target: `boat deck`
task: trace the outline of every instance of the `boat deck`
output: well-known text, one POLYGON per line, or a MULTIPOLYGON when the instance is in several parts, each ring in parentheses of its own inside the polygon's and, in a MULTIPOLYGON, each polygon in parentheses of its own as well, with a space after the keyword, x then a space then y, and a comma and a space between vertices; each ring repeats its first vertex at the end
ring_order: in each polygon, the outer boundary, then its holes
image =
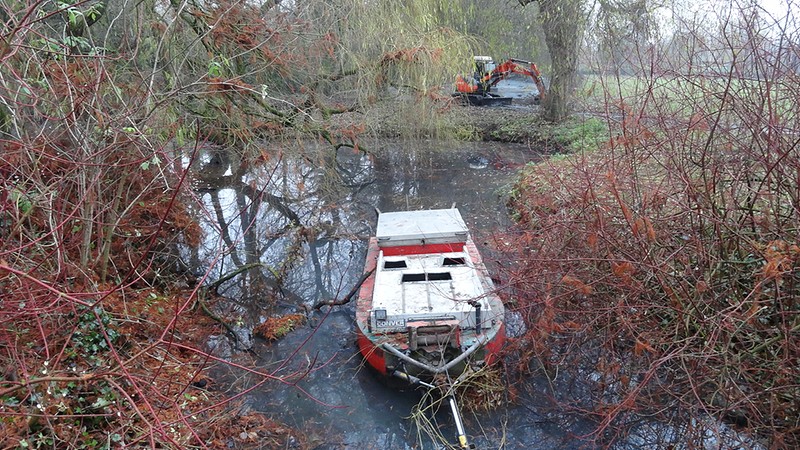
POLYGON ((378 266, 384 269, 377 272, 375 281, 372 310, 386 310, 386 320, 372 325, 375 331, 405 331, 407 321, 416 320, 456 320, 461 328, 475 327, 475 308, 479 303, 484 313, 489 313, 491 308, 477 270, 466 251, 440 254, 431 254, 385 257, 381 254, 378 259, 378 266))
POLYGON ((495 289, 476 246, 470 237, 465 224, 457 209, 390 213, 382 213, 379 217, 377 234, 370 241, 364 271, 371 274, 362 285, 356 305, 356 319, 359 336, 359 348, 371 366, 386 374, 403 361, 431 373, 447 370, 472 355, 476 360, 488 363, 496 356, 505 341, 504 322, 504 307, 495 289), (417 356, 426 361, 416 361, 417 356))

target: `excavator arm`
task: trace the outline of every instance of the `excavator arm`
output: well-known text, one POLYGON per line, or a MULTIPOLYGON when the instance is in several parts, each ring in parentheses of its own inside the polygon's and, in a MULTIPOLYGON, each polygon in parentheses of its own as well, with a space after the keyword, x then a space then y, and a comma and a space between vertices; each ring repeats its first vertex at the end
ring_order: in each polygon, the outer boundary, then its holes
POLYGON ((539 91, 540 100, 543 100, 546 94, 544 84, 541 77, 541 73, 537 66, 532 62, 512 58, 500 64, 487 75, 489 78, 488 83, 491 87, 495 85, 500 81, 505 79, 513 73, 529 76, 533 81, 539 91))

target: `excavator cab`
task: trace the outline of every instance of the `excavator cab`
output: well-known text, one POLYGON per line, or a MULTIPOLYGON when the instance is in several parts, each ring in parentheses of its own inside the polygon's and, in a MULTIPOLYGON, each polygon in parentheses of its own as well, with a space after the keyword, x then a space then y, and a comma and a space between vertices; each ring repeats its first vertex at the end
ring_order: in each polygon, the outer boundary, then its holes
POLYGON ((474 56, 475 70, 475 79, 481 79, 491 74, 491 73, 497 66, 497 65, 490 56, 474 56))
POLYGON ((467 77, 458 76, 457 81, 457 92, 464 94, 468 94, 480 96, 488 94, 491 88, 490 83, 492 75, 497 65, 490 56, 474 56, 474 72, 471 78, 467 77))

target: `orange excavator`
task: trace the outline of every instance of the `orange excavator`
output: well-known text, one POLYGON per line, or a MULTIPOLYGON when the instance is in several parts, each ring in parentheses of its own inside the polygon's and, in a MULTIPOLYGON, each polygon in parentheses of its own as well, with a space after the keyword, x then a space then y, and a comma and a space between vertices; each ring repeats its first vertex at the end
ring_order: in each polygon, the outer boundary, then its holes
POLYGON ((539 104, 544 98, 546 94, 546 89, 541 77, 541 73, 536 65, 531 62, 513 58, 499 64, 495 63, 491 57, 485 56, 474 56, 475 72, 471 78, 467 79, 460 75, 456 78, 456 91, 453 95, 460 98, 466 103, 477 106, 498 105, 509 105, 513 98, 500 96, 490 91, 499 81, 506 79, 513 73, 529 76, 535 84, 538 90, 538 94, 534 99, 534 104, 539 104))

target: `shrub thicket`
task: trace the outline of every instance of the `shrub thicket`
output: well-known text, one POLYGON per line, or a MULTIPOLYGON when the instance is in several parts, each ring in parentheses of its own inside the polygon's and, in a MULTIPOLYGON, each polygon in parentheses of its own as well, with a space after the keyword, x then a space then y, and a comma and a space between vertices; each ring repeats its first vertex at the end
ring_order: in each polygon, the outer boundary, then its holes
POLYGON ((605 115, 611 138, 595 150, 581 151, 527 167, 515 189, 511 207, 525 229, 517 238, 519 266, 508 274, 530 328, 518 350, 538 357, 547 368, 569 372, 590 386, 588 400, 572 404, 597 419, 596 438, 607 443, 630 432, 635 421, 647 416, 676 424, 689 442, 699 446, 704 435, 696 418, 703 413, 748 430, 777 449, 800 446, 800 372, 797 363, 800 353, 800 240, 800 116, 796 107, 800 92, 797 70, 783 49, 772 53, 748 40, 738 47, 723 38, 707 43, 720 60, 701 71, 682 61, 654 56, 646 75, 600 82, 627 89, 606 90, 605 115), (730 55, 748 55, 746 61, 724 61, 730 55), (715 72, 715 67, 729 67, 725 73, 715 72))

